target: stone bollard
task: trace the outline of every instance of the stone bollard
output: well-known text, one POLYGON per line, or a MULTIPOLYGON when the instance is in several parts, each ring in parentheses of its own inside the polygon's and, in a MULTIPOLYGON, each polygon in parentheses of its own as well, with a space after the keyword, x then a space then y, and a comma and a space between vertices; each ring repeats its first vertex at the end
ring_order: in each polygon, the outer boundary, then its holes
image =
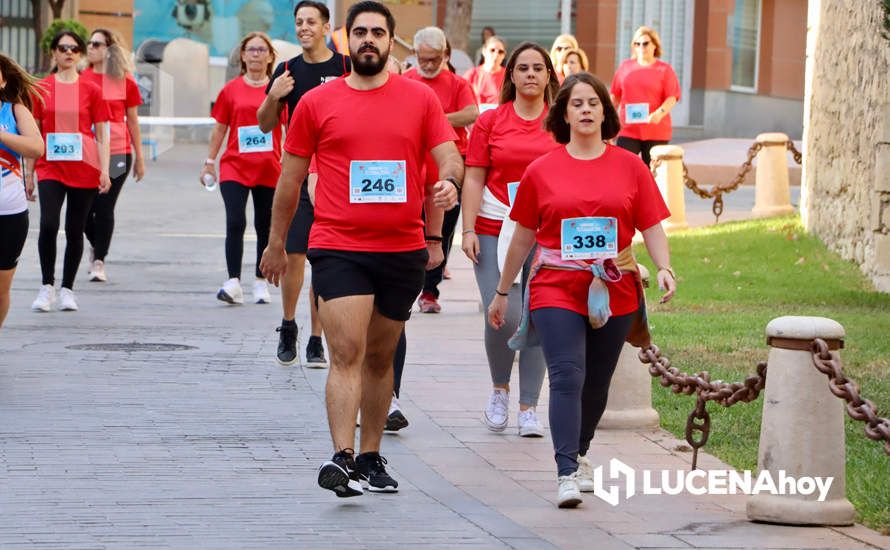
POLYGON ((653 161, 659 158, 662 162, 656 171, 655 179, 671 213, 670 217, 662 223, 666 231, 673 231, 687 228, 684 191, 685 187, 683 172, 683 160, 684 152, 681 147, 672 145, 662 145, 651 148, 650 155, 653 161))
MULTIPOLYGON (((605 429, 642 429, 657 428, 659 424, 659 415, 652 405, 651 376, 648 371, 648 367, 640 361, 637 348, 625 343, 621 352, 610 386, 607 405, 598 427, 605 429)), ((641 263, 638 267, 645 287, 649 285, 649 270, 641 263)))
POLYGON ((819 490, 809 495, 797 494, 774 495, 762 493, 750 496, 747 502, 747 516, 751 520, 785 524, 814 525, 851 525, 856 511, 845 497, 845 442, 843 401, 830 393, 827 377, 813 366, 810 344, 814 338, 823 338, 833 350, 843 346, 844 330, 840 324, 827 318, 787 316, 774 319, 767 325, 766 331, 770 347, 759 448, 758 469, 769 471, 776 484, 780 483, 782 470, 787 478, 811 477, 833 478, 825 500, 819 503, 819 490))
POLYGON ((785 215, 794 212, 790 202, 789 173, 787 161, 788 150, 786 144, 789 138, 785 133, 764 133, 757 136, 756 141, 763 145, 756 158, 757 162, 755 177, 755 204, 751 214, 756 217, 768 217, 785 215))

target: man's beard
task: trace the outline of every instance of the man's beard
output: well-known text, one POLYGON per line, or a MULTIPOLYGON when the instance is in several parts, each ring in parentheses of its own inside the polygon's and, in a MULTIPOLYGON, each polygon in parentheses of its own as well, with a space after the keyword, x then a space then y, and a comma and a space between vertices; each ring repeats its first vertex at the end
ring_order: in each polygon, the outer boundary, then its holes
POLYGON ((444 67, 444 63, 438 67, 435 71, 431 72, 426 71, 421 68, 419 64, 417 67, 417 72, 424 78, 429 79, 433 79, 437 77, 442 71, 444 67))
POLYGON ((357 53, 350 49, 350 56, 352 60, 353 70, 358 74, 364 76, 374 76, 382 72, 386 68, 389 55, 389 50, 384 54, 380 52, 377 48, 371 45, 363 45, 357 53), (372 52, 378 55, 377 61, 364 61, 363 54, 367 52, 372 52))

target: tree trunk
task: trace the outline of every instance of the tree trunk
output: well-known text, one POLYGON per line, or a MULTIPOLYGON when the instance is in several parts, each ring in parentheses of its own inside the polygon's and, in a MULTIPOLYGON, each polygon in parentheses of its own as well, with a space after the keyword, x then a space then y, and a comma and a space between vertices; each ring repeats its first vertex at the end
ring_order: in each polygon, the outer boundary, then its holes
POLYGON ((444 31, 453 49, 467 51, 473 4, 473 0, 447 0, 446 7, 444 27, 444 31))
POLYGON ((53 19, 60 19, 62 15, 62 10, 65 4, 65 0, 47 0, 52 10, 53 14, 53 19))
POLYGON ((44 72, 48 64, 46 57, 40 46, 40 42, 43 30, 45 27, 42 20, 42 4, 41 0, 31 0, 34 37, 34 46, 36 50, 35 66, 30 69, 44 72))

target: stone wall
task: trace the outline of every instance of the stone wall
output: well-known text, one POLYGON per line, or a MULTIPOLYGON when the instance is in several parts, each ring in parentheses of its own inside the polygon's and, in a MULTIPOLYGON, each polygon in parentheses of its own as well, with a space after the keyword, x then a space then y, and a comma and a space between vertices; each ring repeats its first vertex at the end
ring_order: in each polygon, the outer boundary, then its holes
POLYGON ((890 292, 890 79, 890 42, 881 36, 882 9, 879 2, 858 0, 811 0, 809 4, 807 51, 807 75, 804 114, 804 135, 805 157, 803 172, 804 185, 801 211, 807 228, 844 257, 857 263, 881 291, 890 292))

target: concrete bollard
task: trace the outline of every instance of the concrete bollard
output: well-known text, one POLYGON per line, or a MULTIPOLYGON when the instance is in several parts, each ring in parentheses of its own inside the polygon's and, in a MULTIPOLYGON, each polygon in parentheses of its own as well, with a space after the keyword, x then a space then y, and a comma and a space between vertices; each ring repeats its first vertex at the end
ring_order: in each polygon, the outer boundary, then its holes
POLYGON ((780 470, 788 477, 832 477, 833 481, 823 502, 818 501, 818 490, 810 495, 794 494, 777 495, 759 494, 750 496, 747 502, 747 516, 751 520, 785 524, 814 525, 849 525, 854 522, 855 510, 845 496, 845 442, 843 401, 830 393, 827 377, 814 367, 809 346, 814 338, 823 338, 833 350, 842 347, 844 330, 840 324, 828 318, 787 316, 774 319, 768 324, 766 331, 770 348, 762 418, 758 464, 760 471, 768 470, 775 481, 781 479, 780 470))
POLYGON ((650 155, 653 160, 660 159, 661 163, 656 171, 655 179, 672 216, 663 222, 665 231, 673 231, 688 228, 686 217, 684 192, 685 186, 683 175, 683 158, 684 152, 681 147, 672 145, 662 145, 651 148, 650 155))
POLYGON ((787 161, 788 150, 786 144, 789 138, 785 133, 764 133, 757 136, 756 141, 763 145, 756 158, 757 162, 755 177, 755 204, 751 214, 756 217, 768 217, 785 215, 794 212, 790 202, 789 171, 787 161))
POLYGON ((620 355, 616 369, 612 377, 606 409, 597 428, 608 429, 642 429, 657 428, 659 424, 659 415, 652 406, 651 376, 646 365, 642 364, 638 357, 639 349, 625 343, 620 355))

